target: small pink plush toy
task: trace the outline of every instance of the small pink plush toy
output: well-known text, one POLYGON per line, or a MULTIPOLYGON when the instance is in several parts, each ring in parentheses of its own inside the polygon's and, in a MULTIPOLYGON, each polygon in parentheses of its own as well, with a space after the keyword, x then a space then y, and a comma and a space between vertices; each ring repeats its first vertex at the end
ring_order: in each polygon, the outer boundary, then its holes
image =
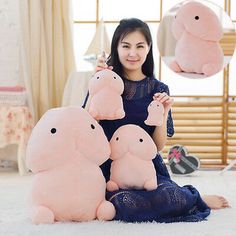
POLYGON ((77 107, 66 107, 48 110, 36 125, 33 130, 27 146, 26 161, 27 166, 34 174, 31 193, 30 215, 34 224, 51 223, 58 221, 89 221, 97 218, 100 220, 112 220, 115 214, 115 208, 111 203, 105 200, 105 195, 106 183, 99 166, 108 159, 110 152, 110 147, 106 137, 101 127, 84 109, 77 107))
POLYGON ((220 71, 223 67, 223 63, 224 55, 219 43, 219 42, 222 37, 222 27, 220 22, 216 14, 209 8, 202 4, 198 2, 193 2, 185 3, 178 11, 176 17, 173 22, 172 27, 172 31, 174 36, 177 40, 175 51, 175 60, 170 65, 171 69, 176 72, 182 72, 197 73, 207 75, 205 76, 210 76, 220 71))
POLYGON ((120 188, 125 189, 140 189, 153 190, 157 188, 157 180, 156 173, 152 159, 155 158, 157 152, 157 148, 149 134, 145 132, 142 128, 136 125, 129 124, 122 126, 116 130, 110 142, 112 152, 110 157, 113 161, 111 165, 111 172, 110 179, 107 183, 107 191, 114 191, 120 188))
POLYGON ((91 97, 89 109, 89 113, 97 120, 112 120, 124 118, 125 114, 123 107, 123 103, 122 100, 121 95, 124 89, 124 85, 121 77, 114 72, 108 69, 106 69, 96 73, 91 79, 89 83, 89 93, 91 97))
POLYGON ((155 100, 151 102, 148 107, 148 116, 144 123, 151 126, 161 126, 163 124, 164 114, 164 108, 162 103, 156 100, 155 100))

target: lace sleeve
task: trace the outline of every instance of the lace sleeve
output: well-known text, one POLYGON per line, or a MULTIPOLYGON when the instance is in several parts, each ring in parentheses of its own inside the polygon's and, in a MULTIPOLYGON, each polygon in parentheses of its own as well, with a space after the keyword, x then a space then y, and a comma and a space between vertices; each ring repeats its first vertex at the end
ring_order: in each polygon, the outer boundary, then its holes
POLYGON ((172 114, 171 109, 168 114, 167 125, 167 135, 168 137, 172 137, 174 134, 174 126, 172 116, 172 114))
MULTIPOLYGON (((167 123, 167 135, 168 137, 172 137, 174 134, 174 126, 172 116, 172 111, 170 110, 168 114, 167 123)), ((166 94, 170 95, 169 89, 167 85, 161 82, 160 81, 157 87, 156 92, 162 93, 163 92, 168 93, 166 94)))

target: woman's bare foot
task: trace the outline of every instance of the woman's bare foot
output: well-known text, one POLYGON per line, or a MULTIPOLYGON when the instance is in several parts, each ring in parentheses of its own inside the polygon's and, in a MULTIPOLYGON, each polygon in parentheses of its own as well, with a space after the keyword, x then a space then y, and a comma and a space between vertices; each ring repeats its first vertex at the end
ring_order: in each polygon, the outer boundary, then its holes
POLYGON ((216 195, 203 195, 202 198, 205 203, 212 209, 219 209, 231 207, 230 206, 228 202, 224 197, 216 195))

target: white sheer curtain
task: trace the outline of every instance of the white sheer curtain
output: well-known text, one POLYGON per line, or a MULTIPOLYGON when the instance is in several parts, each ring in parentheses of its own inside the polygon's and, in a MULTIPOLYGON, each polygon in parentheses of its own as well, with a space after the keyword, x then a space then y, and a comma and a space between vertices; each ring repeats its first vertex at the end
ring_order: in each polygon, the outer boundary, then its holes
POLYGON ((20 20, 20 34, 21 42, 20 53, 21 61, 20 65, 21 73, 21 78, 24 82, 29 95, 28 99, 30 107, 36 121, 40 118, 42 114, 50 108, 60 106, 62 98, 65 83, 68 76, 75 68, 75 62, 73 50, 72 35, 72 21, 71 0, 19 0, 20 20))

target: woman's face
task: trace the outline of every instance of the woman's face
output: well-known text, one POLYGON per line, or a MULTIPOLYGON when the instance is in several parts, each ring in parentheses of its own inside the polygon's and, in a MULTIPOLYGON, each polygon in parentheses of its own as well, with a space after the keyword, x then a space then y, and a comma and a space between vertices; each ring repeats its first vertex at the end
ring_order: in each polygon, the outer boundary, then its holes
POLYGON ((117 49, 118 53, 119 59, 125 71, 132 71, 141 70, 141 68, 146 59, 148 53, 150 48, 144 36, 141 32, 137 31, 134 31, 125 36, 122 40, 119 41, 117 49))

